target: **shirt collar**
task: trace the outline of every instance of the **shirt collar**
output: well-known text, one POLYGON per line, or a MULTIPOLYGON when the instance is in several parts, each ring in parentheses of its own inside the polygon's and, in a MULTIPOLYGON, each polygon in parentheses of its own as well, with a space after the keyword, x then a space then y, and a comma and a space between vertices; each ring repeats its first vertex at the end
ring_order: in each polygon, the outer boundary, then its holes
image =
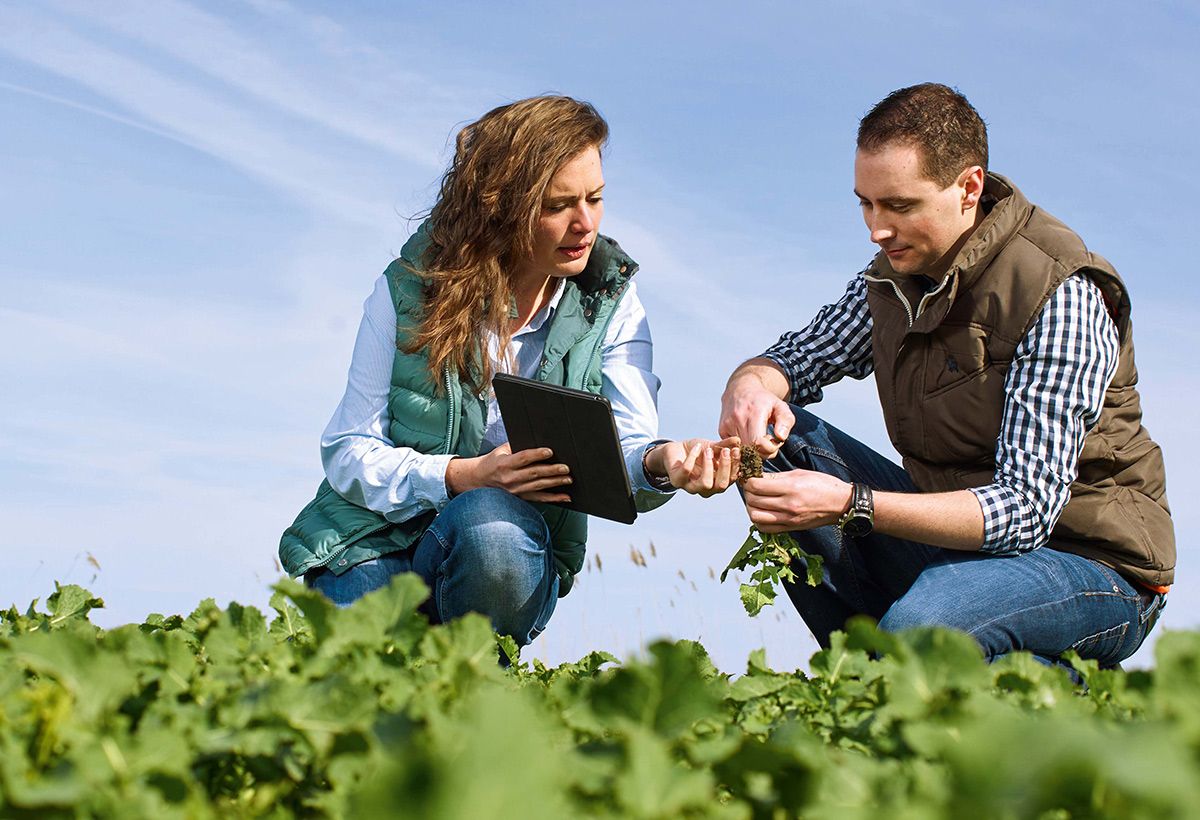
POLYGON ((562 298, 564 290, 564 279, 560 277, 555 277, 554 291, 547 303, 532 316, 528 324, 514 335, 514 337, 539 331, 552 315, 562 298))

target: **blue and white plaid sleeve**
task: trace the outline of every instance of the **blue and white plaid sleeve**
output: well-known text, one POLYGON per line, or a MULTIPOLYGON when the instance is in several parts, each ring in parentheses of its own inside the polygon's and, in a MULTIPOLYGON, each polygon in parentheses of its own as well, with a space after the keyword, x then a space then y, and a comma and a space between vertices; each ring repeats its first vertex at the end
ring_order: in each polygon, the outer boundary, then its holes
POLYGON ((1105 392, 1115 372, 1119 354, 1119 336, 1098 287, 1082 273, 1069 277, 1049 299, 1032 328, 1018 345, 1005 384, 1006 399, 995 457, 996 469, 993 484, 970 490, 977 496, 984 513, 984 541, 980 551, 998 555, 1026 552, 1044 545, 1070 496, 1070 488, 1078 474, 1078 460, 1086 435, 1099 420, 1105 392))
POLYGON ((867 298, 866 281, 861 273, 850 281, 841 300, 823 307, 804 330, 785 333, 761 355, 779 365, 789 380, 791 402, 803 406, 819 402, 823 396, 822 388, 838 381, 845 376, 861 379, 873 372, 872 342, 871 338, 872 324, 867 298))

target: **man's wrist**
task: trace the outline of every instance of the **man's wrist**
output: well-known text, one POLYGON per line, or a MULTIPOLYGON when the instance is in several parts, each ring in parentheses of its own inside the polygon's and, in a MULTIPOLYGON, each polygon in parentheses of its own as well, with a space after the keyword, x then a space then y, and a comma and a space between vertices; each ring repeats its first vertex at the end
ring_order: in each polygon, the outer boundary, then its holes
POLYGON ((856 538, 863 537, 870 534, 874 528, 874 503, 872 490, 869 486, 863 483, 856 482, 851 485, 850 501, 846 511, 838 521, 838 527, 845 535, 856 538))

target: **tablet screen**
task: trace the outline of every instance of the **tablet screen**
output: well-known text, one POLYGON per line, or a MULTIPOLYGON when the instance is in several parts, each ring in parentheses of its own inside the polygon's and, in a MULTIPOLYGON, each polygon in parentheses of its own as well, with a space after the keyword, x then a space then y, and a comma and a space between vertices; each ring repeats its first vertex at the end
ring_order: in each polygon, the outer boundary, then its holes
POLYGON ((606 397, 587 392, 546 384, 533 380, 498 373, 493 380, 493 386, 513 453, 536 447, 548 447, 554 452, 551 462, 567 464, 573 481, 565 490, 573 500, 555 505, 624 523, 633 523, 637 514, 611 407, 606 397))

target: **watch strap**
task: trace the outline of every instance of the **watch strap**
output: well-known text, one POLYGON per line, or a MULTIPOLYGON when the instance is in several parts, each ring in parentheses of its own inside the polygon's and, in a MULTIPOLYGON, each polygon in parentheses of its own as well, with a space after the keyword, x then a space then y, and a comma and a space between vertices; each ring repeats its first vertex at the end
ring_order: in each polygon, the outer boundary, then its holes
POLYGON ((853 482, 850 503, 849 507, 839 520, 838 525, 839 529, 854 537, 860 537, 870 533, 873 528, 874 509, 873 504, 873 493, 869 486, 860 482, 853 482))

